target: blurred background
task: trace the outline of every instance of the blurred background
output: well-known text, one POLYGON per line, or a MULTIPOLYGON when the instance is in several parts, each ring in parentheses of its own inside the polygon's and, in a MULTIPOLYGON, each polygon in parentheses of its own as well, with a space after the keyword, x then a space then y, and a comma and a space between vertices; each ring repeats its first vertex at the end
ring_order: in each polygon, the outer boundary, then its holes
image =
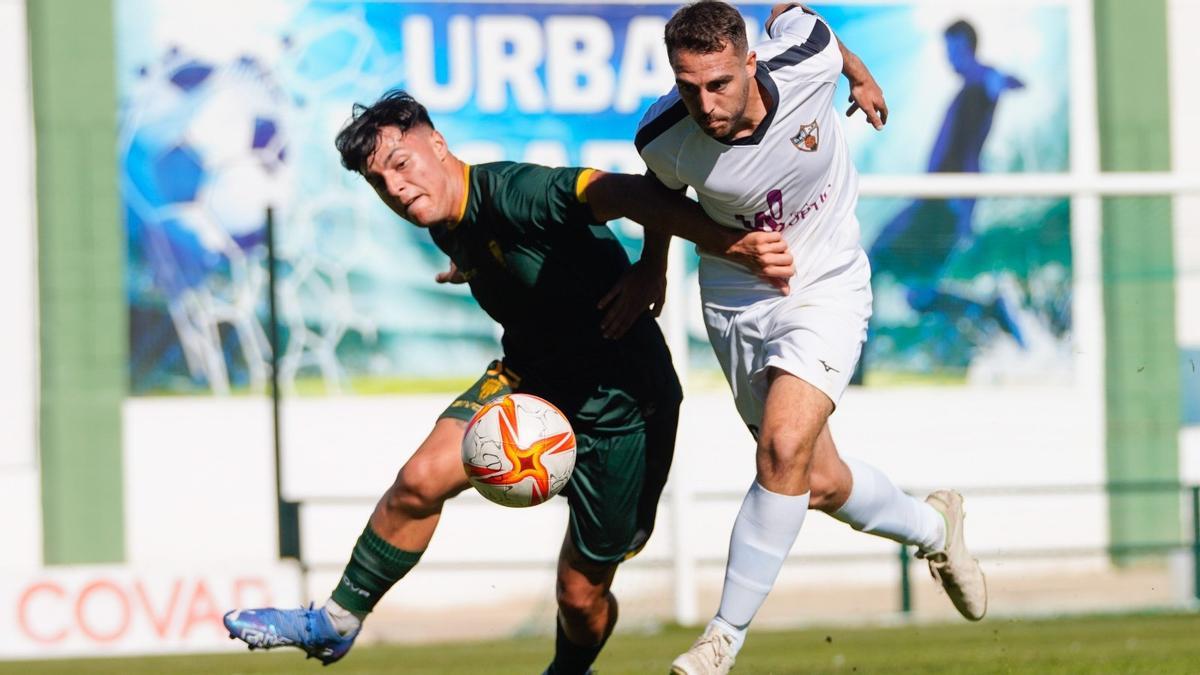
MULTIPOLYGON (((0 614, 0 659, 233 650, 219 619, 231 607, 324 601, 376 499, 449 401, 499 355, 497 330, 463 288, 433 283, 447 262, 425 233, 395 218, 357 175, 344 171, 331 141, 352 107, 401 86, 423 102, 455 152, 471 163, 505 159, 643 172, 632 138, 643 111, 674 83, 660 37, 676 3, 406 3, 375 0, 0 0, 0 125, 10 136, 0 160, 0 317, 0 614)), ((858 214, 874 269, 875 310, 860 372, 831 422, 842 451, 876 463, 913 494, 952 485, 968 497, 968 539, 990 576, 994 616, 1196 607, 1200 591, 1200 111, 1192 66, 1200 51, 1184 27, 1200 25, 1200 3, 1193 0, 849 1, 814 5, 877 76, 892 113, 882 133, 855 117, 843 122, 863 182, 858 214)), ((687 386, 676 461, 653 541, 616 579, 624 629, 706 621, 716 606, 730 527, 753 470, 753 441, 739 421, 704 334, 691 247, 675 243, 665 327, 687 386)), ((429 552, 368 622, 362 642, 549 634, 554 629, 553 563, 567 517, 563 499, 526 511, 505 510, 468 493, 451 502, 429 552)), ((906 551, 818 516, 810 519, 758 622, 791 626, 830 616, 852 621, 941 620, 954 612, 906 551)), ((771 4, 741 3, 753 45, 771 4)), ((612 223, 632 257, 640 252, 640 227, 612 223)))

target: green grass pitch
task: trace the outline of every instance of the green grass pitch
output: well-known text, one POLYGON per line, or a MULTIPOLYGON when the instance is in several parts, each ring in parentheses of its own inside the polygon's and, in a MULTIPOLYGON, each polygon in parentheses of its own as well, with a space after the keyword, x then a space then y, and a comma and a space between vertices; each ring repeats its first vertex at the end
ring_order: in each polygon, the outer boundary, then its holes
MULTIPOLYGON (((918 673, 995 673, 1078 674, 1111 673, 1156 675, 1200 672, 1200 614, 1153 614, 1037 620, 988 619, 978 624, 927 625, 886 628, 836 628, 753 632, 738 660, 735 675, 918 673)), ((496 642, 417 646, 360 645, 341 662, 325 670, 295 650, 250 654, 0 663, 0 673, 118 673, 136 675, 144 673, 210 673, 245 674, 320 673, 324 675, 362 675, 378 673, 402 673, 409 675, 507 674, 536 675, 545 667, 553 644, 549 638, 523 638, 496 642)), ((698 631, 674 627, 653 635, 617 634, 596 665, 599 675, 665 674, 671 659, 688 646, 698 631)))

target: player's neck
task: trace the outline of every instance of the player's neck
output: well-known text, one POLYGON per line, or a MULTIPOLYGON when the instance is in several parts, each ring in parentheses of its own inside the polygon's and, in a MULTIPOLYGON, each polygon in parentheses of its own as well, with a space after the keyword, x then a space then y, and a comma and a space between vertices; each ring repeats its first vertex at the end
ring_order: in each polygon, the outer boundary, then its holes
POLYGON ((765 119, 767 115, 769 106, 773 103, 768 92, 756 77, 750 89, 746 107, 743 113, 739 127, 729 138, 729 140, 736 140, 753 135, 765 119))
POLYGON ((972 61, 964 66, 958 73, 964 80, 969 83, 979 81, 983 79, 988 69, 985 65, 977 61, 972 61))
POLYGON ((451 153, 448 153, 444 160, 448 179, 447 188, 452 197, 450 203, 454 205, 453 210, 442 224, 452 229, 460 223, 464 217, 469 195, 468 165, 451 153))

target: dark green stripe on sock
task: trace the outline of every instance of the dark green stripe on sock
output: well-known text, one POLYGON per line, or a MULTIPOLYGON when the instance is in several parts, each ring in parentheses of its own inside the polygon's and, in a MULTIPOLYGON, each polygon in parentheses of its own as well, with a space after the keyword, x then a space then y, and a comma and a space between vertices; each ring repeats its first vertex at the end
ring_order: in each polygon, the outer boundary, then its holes
POLYGON ((337 586, 332 593, 332 599, 345 609, 358 613, 369 613, 388 590, 417 564, 423 552, 411 552, 394 547, 375 533, 368 524, 358 539, 349 561, 337 586))

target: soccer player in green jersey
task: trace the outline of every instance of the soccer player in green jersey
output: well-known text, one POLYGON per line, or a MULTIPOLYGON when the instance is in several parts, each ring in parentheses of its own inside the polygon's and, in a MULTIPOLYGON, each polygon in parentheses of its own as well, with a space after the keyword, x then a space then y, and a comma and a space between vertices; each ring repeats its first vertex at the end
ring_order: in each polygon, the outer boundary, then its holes
POLYGON ((742 233, 715 225, 696 203, 666 189, 649 177, 507 162, 470 166, 456 158, 419 103, 402 91, 392 91, 370 107, 355 105, 353 118, 335 141, 347 169, 360 173, 395 214, 430 233, 452 265, 437 281, 466 283, 483 309, 503 327, 503 359, 492 363, 478 382, 451 403, 378 503, 329 601, 321 608, 234 610, 224 618, 231 635, 258 649, 294 645, 328 665, 348 652, 365 618, 388 589, 415 565, 432 538, 445 502, 469 487, 459 452, 466 423, 487 399, 512 391, 533 393, 552 402, 569 417, 577 437, 577 463, 565 493, 571 517, 557 565, 558 622, 555 654, 547 674, 587 674, 617 621, 617 603, 609 588, 619 563, 637 553, 648 539, 673 452, 681 389, 664 339, 653 317, 662 307, 668 237, 676 234, 750 268, 785 293, 794 268, 781 236, 773 232, 742 233), (626 216, 648 227, 641 259, 632 266, 605 221, 626 216))

